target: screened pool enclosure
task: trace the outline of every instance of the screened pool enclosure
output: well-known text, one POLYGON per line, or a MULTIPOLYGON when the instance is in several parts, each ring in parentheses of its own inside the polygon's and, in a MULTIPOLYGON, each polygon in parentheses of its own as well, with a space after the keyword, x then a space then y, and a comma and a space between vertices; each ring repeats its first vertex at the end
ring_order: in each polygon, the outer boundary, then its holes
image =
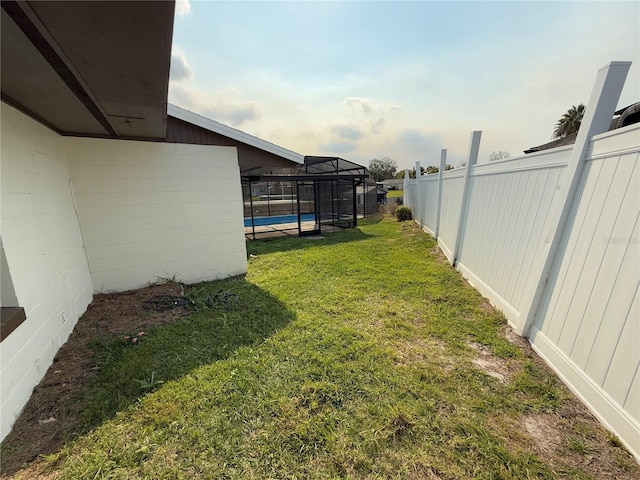
POLYGON ((280 169, 258 175, 242 176, 246 236, 253 239, 260 237, 288 234, 307 235, 319 235, 340 228, 352 228, 356 226, 358 218, 377 212, 376 184, 370 177, 366 168, 344 159, 336 157, 305 156, 304 165, 291 169, 280 169))

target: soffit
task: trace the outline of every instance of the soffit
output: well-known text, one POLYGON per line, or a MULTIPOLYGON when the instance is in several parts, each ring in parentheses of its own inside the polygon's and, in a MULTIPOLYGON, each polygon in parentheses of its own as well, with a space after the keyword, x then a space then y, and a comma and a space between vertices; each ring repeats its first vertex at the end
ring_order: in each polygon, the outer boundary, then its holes
POLYGON ((166 102, 168 87, 174 7, 174 2, 156 1, 110 2, 64 2, 52 1, 6 2, 2 1, 2 99, 63 134, 74 135, 105 136, 119 138, 163 139, 166 131, 166 102))

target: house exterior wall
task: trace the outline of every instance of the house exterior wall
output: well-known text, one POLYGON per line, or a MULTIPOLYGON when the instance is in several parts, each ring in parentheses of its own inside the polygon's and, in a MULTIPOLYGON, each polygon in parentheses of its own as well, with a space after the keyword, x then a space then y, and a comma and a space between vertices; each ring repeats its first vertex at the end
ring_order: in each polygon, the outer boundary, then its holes
MULTIPOLYGON (((26 320, 0 343, 0 381, 1 439, 6 436, 34 388, 44 375, 58 349, 67 339, 78 319, 92 299, 92 284, 70 184, 70 171, 66 156, 64 139, 6 104, 1 103, 0 230, 6 265, 18 304, 25 309, 26 320)), ((5 286, 3 281, 3 300, 5 286)))
POLYGON ((245 273, 247 269, 241 186, 236 147, 210 146, 83 138, 66 138, 73 186, 95 292, 119 291, 141 287, 162 278, 171 277, 187 283, 216 279, 245 273))
POLYGON ((167 119, 167 134, 166 141, 170 143, 227 146, 236 146, 238 153, 238 163, 242 169, 248 171, 253 168, 262 168, 266 167, 279 168, 291 168, 294 164, 290 161, 272 153, 268 152, 247 144, 182 120, 169 115, 167 119))
POLYGON ((236 147, 224 147, 62 137, 11 107, 1 103, 0 241, 3 257, 1 302, 24 308, 27 318, 0 343, 0 439, 4 439, 36 386, 49 368, 58 349, 66 340, 91 300, 93 291, 119 291, 139 287, 168 276, 190 283, 245 273, 247 268, 240 175, 236 147))

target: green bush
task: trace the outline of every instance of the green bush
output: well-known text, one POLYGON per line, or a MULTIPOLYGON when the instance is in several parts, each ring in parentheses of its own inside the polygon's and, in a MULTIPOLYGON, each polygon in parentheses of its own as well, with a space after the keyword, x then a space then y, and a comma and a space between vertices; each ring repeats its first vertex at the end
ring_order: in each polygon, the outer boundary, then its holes
POLYGON ((396 209, 395 213, 396 217, 397 217, 398 221, 402 221, 411 220, 412 218, 412 213, 410 208, 405 206, 400 206, 396 209))

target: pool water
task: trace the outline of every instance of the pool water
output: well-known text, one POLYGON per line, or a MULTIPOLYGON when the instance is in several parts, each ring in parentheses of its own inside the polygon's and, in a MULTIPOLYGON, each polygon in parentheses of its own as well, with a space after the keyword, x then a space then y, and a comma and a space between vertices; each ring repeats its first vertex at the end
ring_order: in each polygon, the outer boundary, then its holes
MULTIPOLYGON (((283 215, 264 217, 254 217, 254 226, 258 226, 273 225, 289 223, 297 223, 298 219, 298 215, 294 214, 292 215, 283 215)), ((315 215, 312 213, 308 214, 301 214, 301 222, 312 221, 315 219, 315 215)), ((244 227, 252 227, 251 218, 244 218, 244 227)))

